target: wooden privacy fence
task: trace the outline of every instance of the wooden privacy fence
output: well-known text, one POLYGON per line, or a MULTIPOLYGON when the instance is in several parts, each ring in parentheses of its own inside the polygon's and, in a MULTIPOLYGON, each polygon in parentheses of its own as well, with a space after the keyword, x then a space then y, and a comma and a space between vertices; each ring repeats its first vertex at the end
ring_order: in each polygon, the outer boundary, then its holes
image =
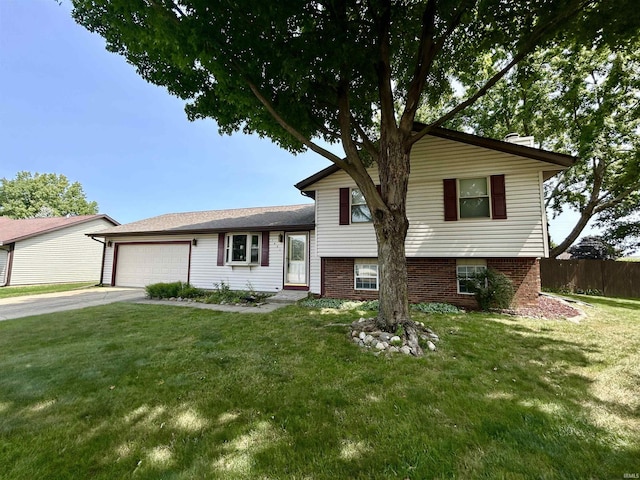
POLYGON ((567 289, 584 292, 598 290, 603 296, 640 298, 640 262, 627 262, 608 260, 570 260, 540 259, 540 265, 541 283, 543 288, 554 289, 567 289))

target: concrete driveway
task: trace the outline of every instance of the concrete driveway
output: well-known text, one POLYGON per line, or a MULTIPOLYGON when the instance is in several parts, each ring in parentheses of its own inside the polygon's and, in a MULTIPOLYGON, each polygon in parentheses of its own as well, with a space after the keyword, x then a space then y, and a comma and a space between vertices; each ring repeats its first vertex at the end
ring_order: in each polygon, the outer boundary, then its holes
POLYGON ((63 292, 15 297, 0 299, 0 321, 30 316, 84 308, 123 301, 133 302, 145 299, 145 291, 141 288, 107 287, 92 287, 90 288, 63 292))

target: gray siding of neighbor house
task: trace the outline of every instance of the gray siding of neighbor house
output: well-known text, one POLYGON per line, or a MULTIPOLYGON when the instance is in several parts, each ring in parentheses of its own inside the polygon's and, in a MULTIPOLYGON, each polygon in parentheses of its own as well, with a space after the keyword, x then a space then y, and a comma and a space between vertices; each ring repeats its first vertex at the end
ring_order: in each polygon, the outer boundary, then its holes
POLYGON ((6 282, 7 269, 8 263, 8 249, 0 248, 0 286, 4 286, 6 282))
POLYGON ((93 240, 85 235, 113 226, 112 223, 102 218, 97 219, 39 235, 16 242, 13 256, 10 285, 23 285, 53 283, 65 283, 91 281, 98 282, 100 275, 103 247, 101 243, 93 240))

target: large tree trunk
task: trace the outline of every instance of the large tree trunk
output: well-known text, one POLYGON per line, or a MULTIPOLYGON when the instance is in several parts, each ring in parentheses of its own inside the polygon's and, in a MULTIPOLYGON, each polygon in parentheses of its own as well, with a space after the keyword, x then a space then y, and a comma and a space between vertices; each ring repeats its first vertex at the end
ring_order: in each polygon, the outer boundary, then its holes
POLYGON ((396 131, 394 135, 382 135, 378 167, 381 184, 381 195, 387 209, 373 211, 373 222, 377 237, 379 273, 379 312, 377 320, 378 327, 388 332, 396 332, 401 325, 406 341, 414 355, 422 355, 422 350, 418 343, 418 337, 415 324, 410 317, 408 294, 408 279, 405 243, 409 225, 406 213, 406 202, 410 163, 409 157, 410 149, 406 149, 400 133, 396 131))

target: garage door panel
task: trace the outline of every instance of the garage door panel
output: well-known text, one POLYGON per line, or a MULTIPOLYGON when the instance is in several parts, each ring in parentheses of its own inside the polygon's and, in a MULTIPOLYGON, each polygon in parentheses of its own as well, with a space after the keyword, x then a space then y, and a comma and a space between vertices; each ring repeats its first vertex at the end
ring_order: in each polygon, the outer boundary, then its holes
POLYGON ((131 245, 123 244, 119 245, 117 262, 115 284, 120 286, 143 287, 152 283, 182 281, 187 283, 188 277, 189 255, 189 244, 164 244, 159 243, 155 244, 137 244, 131 245))

